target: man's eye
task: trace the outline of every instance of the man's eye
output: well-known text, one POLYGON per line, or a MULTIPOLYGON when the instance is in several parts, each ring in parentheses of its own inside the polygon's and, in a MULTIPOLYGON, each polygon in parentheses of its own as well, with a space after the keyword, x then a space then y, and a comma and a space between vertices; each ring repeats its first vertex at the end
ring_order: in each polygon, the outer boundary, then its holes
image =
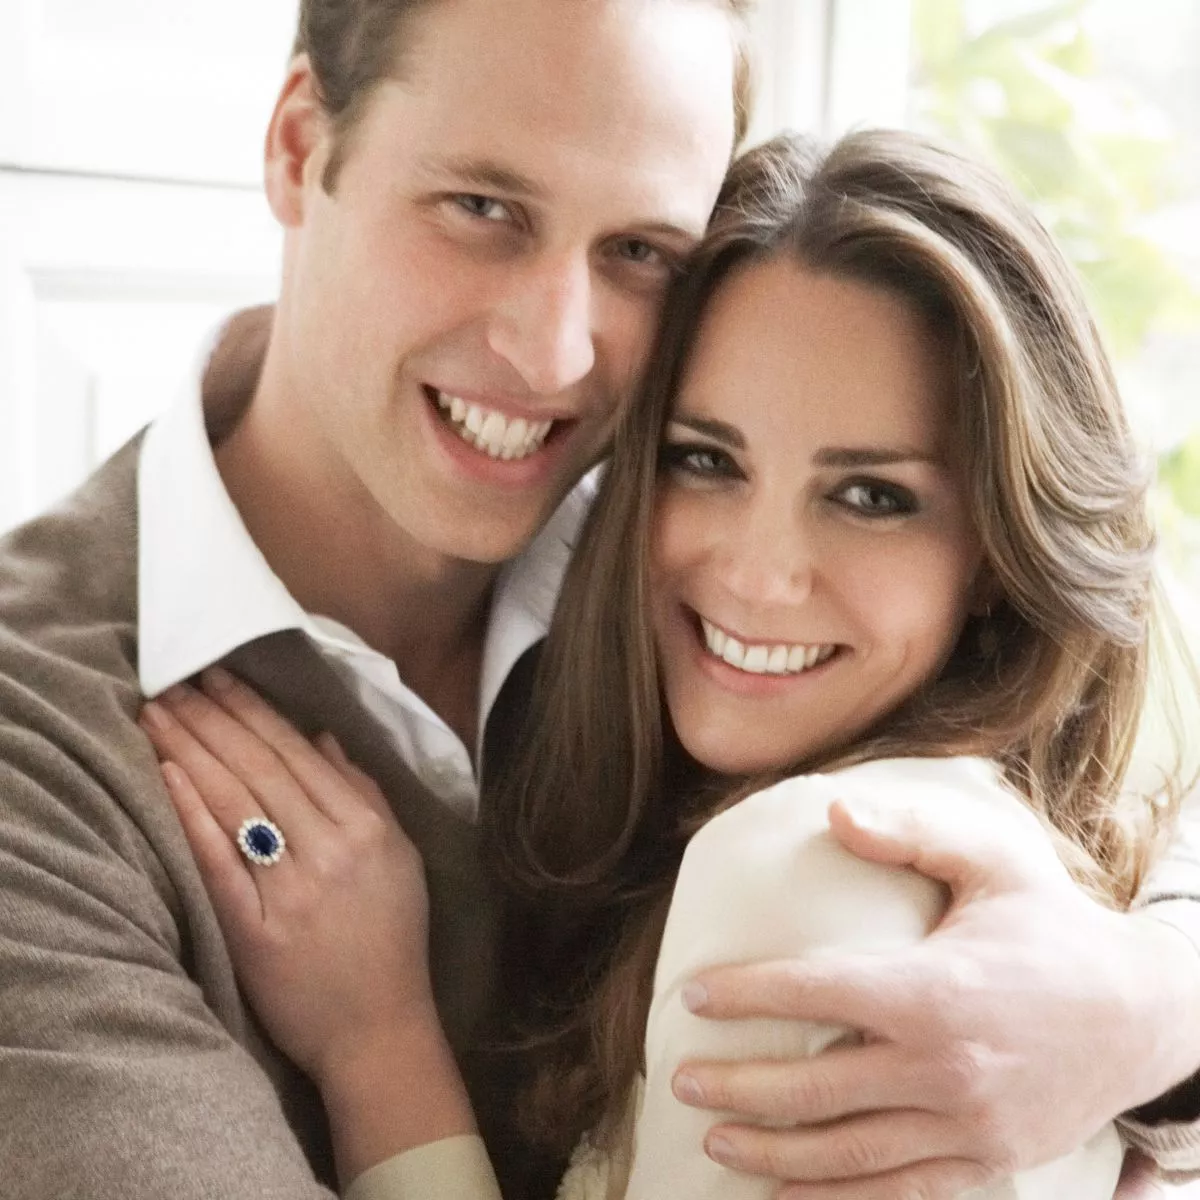
POLYGON ((836 498, 839 503, 864 516, 879 517, 895 516, 914 512, 917 508, 916 499, 908 489, 885 483, 868 481, 857 481, 847 485, 838 492, 836 498))
POLYGON ((644 264, 656 265, 666 260, 660 249, 641 239, 626 239, 621 245, 621 251, 624 257, 633 262, 644 264))
POLYGON ((478 194, 465 193, 455 195, 454 201, 460 208, 471 216, 485 220, 498 222, 508 220, 510 216, 507 206, 492 197, 478 194))
POLYGON ((623 238, 616 242, 614 252, 617 258, 635 267, 660 272, 676 272, 680 266, 680 260, 675 254, 641 238, 623 238))

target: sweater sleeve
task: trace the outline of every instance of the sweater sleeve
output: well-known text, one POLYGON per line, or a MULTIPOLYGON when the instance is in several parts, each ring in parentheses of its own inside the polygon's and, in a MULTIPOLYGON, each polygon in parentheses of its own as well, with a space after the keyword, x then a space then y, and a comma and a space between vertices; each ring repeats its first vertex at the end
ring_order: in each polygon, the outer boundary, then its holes
MULTIPOLYGON (((1200 786, 1193 787, 1183 801, 1180 818, 1167 854, 1150 875, 1136 905, 1146 915, 1170 925, 1181 933, 1180 952, 1200 954, 1200 786)), ((1194 1178, 1200 1171, 1200 1072, 1195 1073, 1159 1099, 1122 1116, 1120 1123, 1125 1139, 1155 1160, 1169 1179, 1194 1178)))
MULTIPOLYGON (((1 679, 9 718, 0 718, 0 1162, 6 1200, 36 1200, 80 1196, 103 1200, 329 1200, 334 1194, 319 1183, 296 1133, 305 1123, 298 1091, 281 1100, 300 1081, 255 1033, 242 1007, 216 926, 144 739, 129 715, 112 719, 115 741, 103 741, 35 709, 40 697, 21 696, 23 722, 15 723, 9 694, 19 685, 1 679), (273 1079, 263 1064, 279 1067, 273 1079)), ((119 707, 98 689, 93 703, 119 707)))

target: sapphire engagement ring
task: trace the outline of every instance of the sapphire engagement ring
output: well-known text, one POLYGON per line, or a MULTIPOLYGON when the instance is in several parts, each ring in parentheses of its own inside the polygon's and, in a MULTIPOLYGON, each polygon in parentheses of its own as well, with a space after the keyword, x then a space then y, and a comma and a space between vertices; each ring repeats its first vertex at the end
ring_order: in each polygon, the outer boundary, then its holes
POLYGON ((262 866, 270 866, 279 862, 286 847, 286 842, 282 831, 272 822, 264 818, 250 818, 242 822, 237 834, 236 842, 243 855, 252 863, 262 866))

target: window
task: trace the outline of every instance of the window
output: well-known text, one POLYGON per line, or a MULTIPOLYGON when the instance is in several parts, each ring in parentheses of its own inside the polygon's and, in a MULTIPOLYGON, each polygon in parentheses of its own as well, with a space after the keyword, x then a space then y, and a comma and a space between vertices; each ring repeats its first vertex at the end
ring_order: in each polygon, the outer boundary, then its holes
POLYGON ((1166 565, 1187 588, 1180 601, 1200 612, 1200 172, 1200 4, 1187 0, 874 0, 778 0, 762 13, 766 110, 756 133, 780 127, 816 128, 831 136, 855 125, 906 125, 952 138, 995 164, 1025 192, 1082 274, 1113 357, 1133 422, 1159 465, 1157 504, 1166 565))

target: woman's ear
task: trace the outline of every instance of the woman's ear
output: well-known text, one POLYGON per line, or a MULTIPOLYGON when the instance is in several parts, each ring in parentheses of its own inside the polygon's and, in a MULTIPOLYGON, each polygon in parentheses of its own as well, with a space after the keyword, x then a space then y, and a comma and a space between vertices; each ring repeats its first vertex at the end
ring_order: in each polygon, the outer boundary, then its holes
POLYGON ((315 179, 319 185, 328 156, 331 137, 331 122, 321 101, 308 55, 300 54, 293 59, 273 112, 266 135, 264 184, 269 204, 276 218, 286 227, 298 226, 304 219, 306 185, 315 179))
POLYGON ((989 562, 985 560, 980 566, 971 587, 967 608, 968 614, 973 617, 988 617, 1005 595, 1005 590, 998 576, 989 562))

